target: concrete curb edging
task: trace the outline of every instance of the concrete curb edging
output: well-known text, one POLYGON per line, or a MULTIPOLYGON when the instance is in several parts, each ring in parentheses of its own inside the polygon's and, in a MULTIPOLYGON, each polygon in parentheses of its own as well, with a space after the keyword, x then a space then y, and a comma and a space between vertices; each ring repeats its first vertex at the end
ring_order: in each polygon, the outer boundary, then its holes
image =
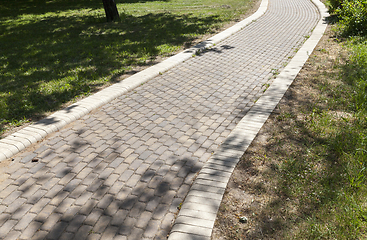
POLYGON ((210 240, 216 217, 220 205, 228 182, 232 173, 240 159, 272 112, 278 104, 318 43, 326 30, 327 25, 325 18, 329 15, 325 5, 318 0, 312 0, 318 9, 321 17, 310 37, 303 45, 282 72, 278 76, 264 94, 256 103, 230 134, 224 142, 203 167, 199 173, 182 205, 169 236, 167 240, 210 240))
POLYGON ((224 31, 204 41, 169 58, 158 64, 148 68, 124 80, 98 92, 69 106, 66 108, 56 112, 51 115, 0 140, 0 162, 13 156, 33 144, 41 140, 50 134, 61 129, 63 127, 87 114, 93 110, 98 108, 144 83, 177 65, 187 60, 199 51, 209 48, 238 31, 265 13, 267 8, 268 0, 262 0, 260 7, 254 14, 224 31))

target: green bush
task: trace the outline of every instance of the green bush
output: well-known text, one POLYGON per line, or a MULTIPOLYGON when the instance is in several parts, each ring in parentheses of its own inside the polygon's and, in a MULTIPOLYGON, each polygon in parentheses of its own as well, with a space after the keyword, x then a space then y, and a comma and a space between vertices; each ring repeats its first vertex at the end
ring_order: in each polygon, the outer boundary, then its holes
MULTIPOLYGON (((339 8, 335 12, 339 15, 341 26, 342 24, 342 29, 345 34, 352 35, 363 35, 367 34, 367 0, 344 0, 341 4, 339 8)), ((333 0, 336 1, 338 0, 333 0)))
POLYGON ((334 13, 335 12, 342 7, 342 4, 343 0, 329 0, 327 3, 327 4, 329 7, 331 13, 334 13))

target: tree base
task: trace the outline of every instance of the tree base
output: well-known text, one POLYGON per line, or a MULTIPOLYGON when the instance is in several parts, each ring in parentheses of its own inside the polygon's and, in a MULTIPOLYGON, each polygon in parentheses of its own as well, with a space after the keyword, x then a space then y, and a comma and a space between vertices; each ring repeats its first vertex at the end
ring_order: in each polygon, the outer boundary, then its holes
POLYGON ((104 7, 106 15, 107 21, 108 22, 115 21, 120 19, 118 11, 116 5, 115 0, 102 0, 103 2, 104 7))

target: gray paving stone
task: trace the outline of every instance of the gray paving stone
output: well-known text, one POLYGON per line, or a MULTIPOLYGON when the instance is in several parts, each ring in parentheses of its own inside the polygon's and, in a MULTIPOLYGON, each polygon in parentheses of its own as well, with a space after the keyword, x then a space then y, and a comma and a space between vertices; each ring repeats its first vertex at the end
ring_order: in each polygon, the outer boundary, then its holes
POLYGON ((103 233, 106 228, 112 219, 110 216, 101 216, 94 226, 93 231, 94 232, 99 233, 103 233))
POLYGON ((46 237, 48 233, 49 232, 45 231, 39 230, 41 231, 37 231, 36 234, 33 235, 32 240, 46 239, 46 237))
POLYGON ((22 232, 22 233, 19 238, 20 239, 31 239, 34 234, 39 230, 42 224, 42 223, 35 221, 31 221, 27 226, 22 232))
POLYGON ((0 217, 0 226, 1 226, 5 223, 11 218, 11 214, 9 213, 3 213, 0 217))
POLYGON ((29 162, 38 155, 36 154, 38 153, 32 153, 34 154, 30 154, 26 156, 20 160, 21 163, 25 163, 29 162))
POLYGON ((140 228, 145 229, 152 217, 152 212, 146 211, 144 211, 139 217, 136 223, 136 227, 140 228))
POLYGON ((52 230, 48 233, 47 238, 48 239, 59 239, 61 236, 63 232, 68 225, 68 223, 64 222, 57 222, 59 223, 55 223, 57 224, 53 226, 52 230))
POLYGON ((138 202, 140 201, 136 202, 130 211, 129 217, 130 215, 130 217, 139 218, 139 217, 144 211, 146 207, 146 203, 142 202, 138 202))
POLYGON ((13 202, 20 196, 21 196, 23 192, 21 191, 14 191, 12 192, 2 200, 2 203, 5 205, 9 205, 13 202))
POLYGON ((19 183, 19 187, 18 189, 19 191, 23 191, 26 192, 29 188, 35 184, 36 181, 37 180, 30 176, 32 175, 27 173, 25 175, 24 173, 20 179, 23 179, 19 182, 16 181, 15 183, 19 183), (26 179, 26 181, 23 180, 26 179))
POLYGON ((41 199, 35 203, 31 209, 30 208, 29 212, 37 213, 38 214, 51 200, 50 198, 43 198, 41 199))
POLYGON ((81 226, 75 235, 74 239, 76 240, 79 239, 87 239, 87 237, 90 233, 91 229, 92 231, 92 226, 86 225, 82 225, 84 226, 81 226))
POLYGON ((101 199, 97 205, 98 208, 105 209, 110 205, 114 198, 114 196, 110 194, 105 194, 107 195, 104 195, 102 199, 101 199))
POLYGON ((147 205, 146 210, 149 211, 153 212, 157 207, 158 206, 161 199, 161 197, 155 196, 153 195, 147 203, 147 205))
POLYGON ((151 222, 150 220, 145 230, 143 235, 144 237, 153 238, 157 232, 160 225, 160 221, 156 220, 152 220, 151 222))
POLYGON ((60 240, 69 240, 74 238, 74 234, 69 232, 66 232, 62 233, 62 234, 59 239, 60 240))
POLYGON ((81 206, 76 206, 72 207, 69 211, 68 209, 67 214, 68 215, 71 217, 75 214, 75 210, 73 209, 72 208, 79 209, 79 213, 85 215, 89 215, 90 213, 94 208, 97 205, 98 201, 94 199, 88 199, 86 203, 81 206), (72 211, 73 210, 74 210, 74 212, 72 211))
POLYGON ((133 188, 136 186, 139 181, 141 177, 141 175, 135 174, 133 174, 128 180, 125 184, 127 186, 133 188))
POLYGON ((67 225, 66 231, 72 233, 76 233, 86 218, 86 216, 84 215, 76 215, 73 219, 68 226, 67 225))
POLYGON ((103 211, 101 209, 95 208, 90 212, 92 213, 86 214, 89 216, 85 219, 84 223, 88 225, 94 226, 102 215, 103 213, 103 211))
POLYGON ((14 230, 10 231, 4 239, 5 240, 16 240, 20 239, 17 237, 20 236, 21 232, 19 231, 14 230))
POLYGON ((118 227, 110 226, 108 226, 104 232, 101 237, 101 239, 114 239, 114 236, 115 238, 117 231, 118 233, 118 227))
POLYGON ((79 174, 75 176, 76 178, 83 179, 87 177, 93 170, 94 169, 90 167, 86 167, 78 173, 79 174))
POLYGON ((128 217, 124 220, 123 224, 118 227, 120 227, 119 230, 119 234, 127 236, 131 233, 132 229, 135 224, 137 220, 134 218, 128 217))
POLYGON ((56 210, 55 208, 55 212, 62 213, 63 213, 69 210, 72 205, 75 201, 75 199, 71 198, 68 196, 64 199, 63 199, 61 203, 57 205, 56 210))
POLYGON ((10 175, 10 178, 16 180, 18 179, 29 170, 25 168, 17 168, 17 170, 10 175))
POLYGON ((56 195, 55 195, 49 203, 50 205, 59 206, 64 199, 66 198, 69 193, 66 191, 61 191, 56 195))
POLYGON ((124 171, 119 178, 119 180, 125 182, 133 175, 134 171, 132 170, 126 170, 128 171, 124 171))
POLYGON ((170 207, 170 204, 168 204, 160 203, 155 209, 153 213, 152 219, 153 218, 155 220, 162 220, 168 211, 170 207))
POLYGON ((6 236, 17 222, 16 220, 9 220, 5 222, 0 228, 0 238, 5 238, 6 236))
POLYGON ((111 221, 111 225, 116 226, 120 226, 125 223, 124 222, 124 221, 127 216, 129 212, 129 211, 121 209, 117 211, 114 215, 111 221))
POLYGON ((26 201, 26 199, 22 198, 17 198, 11 203, 12 204, 8 206, 4 212, 13 214, 14 213, 20 208, 22 207, 22 206, 26 201))
POLYGON ((105 215, 111 216, 113 217, 120 208, 120 206, 122 203, 120 200, 114 199, 110 204, 105 210, 105 215))
POLYGON ((128 237, 128 240, 134 240, 141 239, 144 231, 143 229, 134 227, 128 237))
POLYGON ((56 223, 60 220, 62 215, 58 213, 53 213, 49 216, 48 216, 46 220, 41 227, 42 230, 48 231, 52 230, 56 223))
POLYGON ((13 212, 12 218, 18 220, 22 219, 26 214, 32 206, 31 204, 25 204, 21 205, 15 212, 13 212))

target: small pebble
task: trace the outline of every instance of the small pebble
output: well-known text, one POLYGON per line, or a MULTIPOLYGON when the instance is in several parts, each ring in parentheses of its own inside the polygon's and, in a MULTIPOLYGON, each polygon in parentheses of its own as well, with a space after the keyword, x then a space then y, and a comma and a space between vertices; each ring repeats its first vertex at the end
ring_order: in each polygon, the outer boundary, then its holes
POLYGON ((248 221, 247 217, 245 216, 243 216, 239 218, 240 222, 243 223, 247 223, 248 221))

